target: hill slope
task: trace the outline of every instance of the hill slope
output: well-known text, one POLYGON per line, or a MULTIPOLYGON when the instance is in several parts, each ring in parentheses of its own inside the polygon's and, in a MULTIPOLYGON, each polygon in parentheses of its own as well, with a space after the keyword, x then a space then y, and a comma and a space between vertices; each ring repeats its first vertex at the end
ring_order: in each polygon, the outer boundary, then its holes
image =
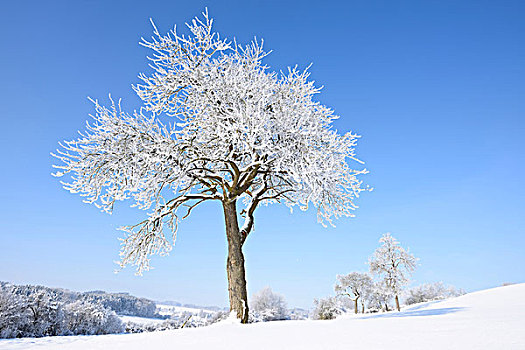
POLYGON ((118 335, 61 337, 33 339, 6 340, 0 341, 0 349, 21 349, 34 347, 38 349, 171 349, 320 349, 460 349, 525 349, 525 333, 523 329, 525 322, 525 284, 520 284, 486 290, 443 301, 420 304, 406 309, 402 312, 359 316, 349 316, 331 321, 285 321, 242 325, 226 321, 209 327, 150 333, 118 335))

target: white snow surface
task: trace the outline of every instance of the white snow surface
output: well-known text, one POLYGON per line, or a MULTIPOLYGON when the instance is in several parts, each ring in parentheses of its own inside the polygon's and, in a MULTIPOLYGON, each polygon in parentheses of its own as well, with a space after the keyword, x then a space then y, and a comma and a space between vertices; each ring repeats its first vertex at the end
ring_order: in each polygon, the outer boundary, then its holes
POLYGON ((0 341, 0 349, 116 349, 270 349, 426 349, 525 349, 525 283, 471 293, 448 300, 418 304, 407 308, 400 312, 346 316, 330 321, 280 321, 242 325, 235 322, 230 319, 208 327, 135 334, 33 338, 0 341))

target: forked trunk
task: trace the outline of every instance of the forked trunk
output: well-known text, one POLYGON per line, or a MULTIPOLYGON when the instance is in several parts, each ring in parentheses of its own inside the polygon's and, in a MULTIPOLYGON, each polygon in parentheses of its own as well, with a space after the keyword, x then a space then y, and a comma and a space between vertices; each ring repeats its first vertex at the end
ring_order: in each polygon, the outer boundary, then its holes
POLYGON ((400 311, 400 307, 398 295, 396 295, 395 298, 397 310, 400 311))
POLYGON ((242 250, 243 242, 239 230, 236 207, 236 201, 223 202, 223 206, 225 219, 226 232, 228 244, 227 270, 230 311, 235 311, 238 319, 239 318, 243 324, 248 322, 248 303, 244 261, 244 256, 242 250))

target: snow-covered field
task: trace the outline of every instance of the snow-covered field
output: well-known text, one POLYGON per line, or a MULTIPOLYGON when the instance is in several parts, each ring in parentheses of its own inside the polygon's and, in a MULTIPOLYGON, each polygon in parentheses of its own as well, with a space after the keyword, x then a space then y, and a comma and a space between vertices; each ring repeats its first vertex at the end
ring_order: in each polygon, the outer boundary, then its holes
POLYGON ((400 312, 354 316, 347 316, 331 321, 281 321, 243 325, 228 320, 208 327, 148 333, 115 335, 90 336, 53 337, 34 339, 0 340, 0 349, 116 349, 282 349, 441 349, 525 349, 525 283, 476 292, 452 299, 415 305, 400 312))

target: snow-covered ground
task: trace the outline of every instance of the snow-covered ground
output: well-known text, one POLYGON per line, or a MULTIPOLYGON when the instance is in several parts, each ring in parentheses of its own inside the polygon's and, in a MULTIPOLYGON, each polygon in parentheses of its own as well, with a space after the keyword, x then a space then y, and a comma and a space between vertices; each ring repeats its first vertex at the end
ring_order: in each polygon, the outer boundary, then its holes
POLYGON ((243 325, 228 320, 208 327, 148 333, 115 335, 90 336, 53 337, 34 339, 0 340, 0 349, 116 349, 229 349, 380 349, 440 349, 525 349, 525 283, 476 292, 452 299, 415 305, 400 312, 354 316, 347 316, 331 321, 281 321, 243 325))

